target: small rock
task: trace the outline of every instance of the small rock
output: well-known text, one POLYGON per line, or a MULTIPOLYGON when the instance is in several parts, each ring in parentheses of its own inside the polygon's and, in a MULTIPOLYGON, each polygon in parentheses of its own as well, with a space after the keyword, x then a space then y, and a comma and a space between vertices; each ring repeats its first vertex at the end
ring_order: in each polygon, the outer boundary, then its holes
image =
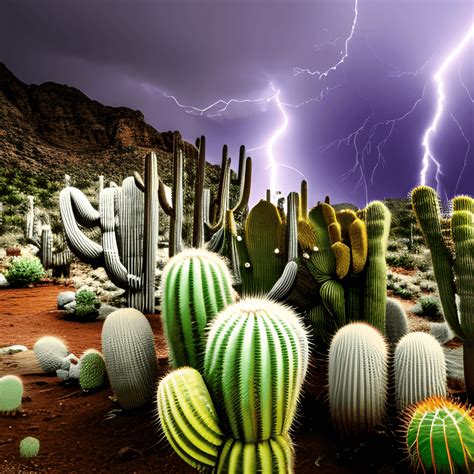
POLYGON ((76 309, 76 301, 74 300, 67 304, 63 307, 65 311, 69 314, 74 314, 76 309))
POLYGON ((123 448, 117 453, 117 458, 122 461, 133 459, 134 459, 141 456, 141 452, 138 450, 129 446, 127 446, 123 448))
POLYGON ((106 304, 102 304, 99 310, 99 314, 97 318, 99 320, 104 320, 106 319, 108 315, 117 310, 117 308, 113 306, 106 304))
POLYGON ((19 352, 23 352, 28 350, 26 346, 20 345, 14 345, 6 347, 0 348, 0 355, 9 355, 14 354, 19 352))
POLYGON ((63 308, 70 303, 75 301, 75 293, 72 291, 65 291, 59 293, 57 299, 57 304, 59 309, 63 308))
POLYGON ((1 272, 0 274, 0 288, 4 288, 9 286, 9 284, 7 280, 3 274, 1 272))

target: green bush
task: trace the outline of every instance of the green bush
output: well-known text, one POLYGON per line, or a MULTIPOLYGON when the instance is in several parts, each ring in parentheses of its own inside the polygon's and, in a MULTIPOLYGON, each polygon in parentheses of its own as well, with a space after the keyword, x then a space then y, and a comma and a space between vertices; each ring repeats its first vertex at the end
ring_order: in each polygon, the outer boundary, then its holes
POLYGON ((77 292, 75 296, 76 306, 75 312, 76 316, 82 319, 95 319, 98 315, 98 311, 101 305, 101 303, 94 292, 86 290, 82 290, 77 292))
POLYGON ((389 252, 386 257, 386 261, 388 266, 395 267, 401 267, 408 270, 415 269, 416 267, 415 259, 408 253, 404 252, 403 253, 393 252, 395 253, 389 252))
POLYGON ((441 309, 441 305, 439 299, 431 296, 424 296, 419 299, 417 303, 413 309, 413 313, 421 316, 434 317, 438 317, 442 315, 441 309))
POLYGON ((19 287, 28 285, 41 279, 44 275, 45 271, 39 259, 35 257, 19 257, 13 259, 9 268, 5 276, 10 285, 19 287))

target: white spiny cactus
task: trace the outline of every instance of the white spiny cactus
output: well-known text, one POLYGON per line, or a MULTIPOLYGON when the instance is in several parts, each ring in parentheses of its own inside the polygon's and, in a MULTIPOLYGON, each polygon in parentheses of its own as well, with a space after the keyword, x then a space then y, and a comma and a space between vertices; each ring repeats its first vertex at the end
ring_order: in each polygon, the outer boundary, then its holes
POLYGON ((64 342, 59 338, 52 336, 45 336, 36 341, 33 347, 33 350, 40 365, 43 370, 48 373, 55 373, 63 365, 64 358, 68 356, 69 352, 64 342))

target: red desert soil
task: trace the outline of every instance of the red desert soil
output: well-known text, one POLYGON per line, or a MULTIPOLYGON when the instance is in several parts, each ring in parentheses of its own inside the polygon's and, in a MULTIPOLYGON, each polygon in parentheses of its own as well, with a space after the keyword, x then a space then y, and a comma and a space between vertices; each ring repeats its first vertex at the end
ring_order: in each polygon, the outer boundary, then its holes
MULTIPOLYGON (((22 409, 16 416, 0 416, 0 472, 141 472, 185 473, 194 471, 178 458, 158 431, 154 404, 130 413, 121 412, 109 397, 113 394, 108 387, 96 393, 85 394, 75 385, 65 385, 57 377, 42 374, 22 376, 25 388, 22 409), (40 454, 31 460, 24 460, 19 457, 18 444, 25 436, 36 436, 41 444, 40 454)), ((325 390, 325 369, 322 361, 316 361, 309 377, 300 409, 300 415, 293 433, 297 473, 406 473, 410 469, 401 459, 405 456, 399 449, 400 443, 389 430, 381 430, 372 436, 343 442, 335 435, 329 422, 325 390)), ((61 319, 56 307, 56 296, 65 287, 50 285, 41 285, 33 288, 0 290, 0 347, 13 344, 22 344, 30 348, 37 339, 44 335, 56 335, 67 341, 70 350, 78 356, 89 347, 101 348, 100 342, 102 321, 82 323, 61 319)), ((159 378, 169 371, 159 315, 149 315, 149 320, 153 329, 160 364, 159 378)), ((0 375, 5 375, 6 371, 0 355, 0 375)))

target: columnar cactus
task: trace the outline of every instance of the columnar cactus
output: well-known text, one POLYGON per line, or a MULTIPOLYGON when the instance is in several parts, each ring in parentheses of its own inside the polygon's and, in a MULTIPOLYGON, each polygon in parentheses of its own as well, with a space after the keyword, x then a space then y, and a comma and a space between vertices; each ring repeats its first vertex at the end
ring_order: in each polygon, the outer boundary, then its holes
POLYGON ((104 359, 101 353, 94 349, 87 349, 80 358, 80 362, 79 385, 83 391, 90 391, 101 387, 104 383, 106 372, 106 368, 104 359))
POLYGON ((238 473, 243 472, 292 472, 293 462, 293 450, 288 433, 295 415, 298 398, 308 364, 308 343, 305 330, 295 313, 287 307, 263 298, 252 298, 229 306, 216 317, 211 324, 206 345, 204 367, 204 383, 195 369, 184 368, 172 373, 160 383, 158 391, 158 410, 163 429, 170 443, 184 460, 198 469, 213 468, 218 472, 238 473))
POLYGON ((14 375, 6 375, 0 378, 0 414, 8 414, 17 412, 21 408, 23 392, 23 384, 21 379, 14 375))
POLYGON ((387 361, 387 348, 383 336, 373 327, 364 323, 351 323, 338 330, 332 341, 329 350, 329 399, 332 419, 339 430, 345 434, 365 430, 370 430, 384 421, 386 405, 388 376, 387 361))
POLYGON ((19 447, 20 457, 25 458, 31 458, 37 456, 39 452, 40 448, 40 443, 38 439, 34 437, 25 437, 20 443, 19 447))
POLYGON ((472 473, 474 468, 474 416, 467 408, 443 398, 433 397, 425 400, 414 407, 408 417, 405 436, 407 448, 413 465, 417 470, 421 468, 423 472, 446 473, 454 474, 463 472, 467 474, 472 473))
POLYGON ((191 249, 178 254, 170 260, 163 270, 162 279, 162 313, 165 336, 167 340, 171 365, 176 368, 184 366, 190 366, 202 371, 203 358, 205 343, 205 331, 208 323, 223 309, 233 301, 232 277, 223 260, 218 255, 203 249, 191 249))
POLYGON ((433 336, 420 332, 414 332, 408 334, 401 339, 397 345, 394 356, 395 386, 397 409, 401 411, 411 404, 416 403, 430 396, 445 396, 447 392, 447 378, 444 354, 441 346, 433 336))
POLYGON ((454 333, 464 341, 464 369, 467 392, 470 399, 474 399, 474 240, 474 199, 467 196, 459 196, 453 199, 453 212, 451 220, 451 237, 454 243, 454 256, 451 251, 442 232, 442 222, 437 193, 432 188, 425 186, 419 186, 412 191, 412 201, 414 210, 426 241, 430 250, 433 266, 445 318, 454 333), (459 300, 459 309, 456 303, 457 296, 459 300))
POLYGON ((124 180, 121 187, 112 186, 103 190, 100 196, 99 212, 95 210, 80 190, 68 186, 60 192, 60 209, 69 246, 75 255, 81 260, 94 266, 104 266, 109 277, 115 285, 127 291, 129 305, 145 312, 153 313, 155 306, 155 287, 156 257, 158 233, 158 202, 157 198, 159 186, 156 154, 152 152, 145 158, 145 183, 138 178, 129 177, 124 180), (93 241, 83 234, 79 228, 78 224, 90 228, 100 225, 102 233, 102 245, 93 241))
POLYGON ((146 404, 152 399, 157 369, 157 362, 152 329, 146 317, 138 311, 132 308, 126 308, 115 311, 108 316, 102 328, 102 349, 111 386, 121 406, 125 409, 132 409, 146 404))
POLYGON ((52 336, 44 336, 34 343, 33 350, 40 366, 47 373, 54 373, 62 366, 64 358, 68 356, 69 352, 65 343, 59 338, 52 336))

